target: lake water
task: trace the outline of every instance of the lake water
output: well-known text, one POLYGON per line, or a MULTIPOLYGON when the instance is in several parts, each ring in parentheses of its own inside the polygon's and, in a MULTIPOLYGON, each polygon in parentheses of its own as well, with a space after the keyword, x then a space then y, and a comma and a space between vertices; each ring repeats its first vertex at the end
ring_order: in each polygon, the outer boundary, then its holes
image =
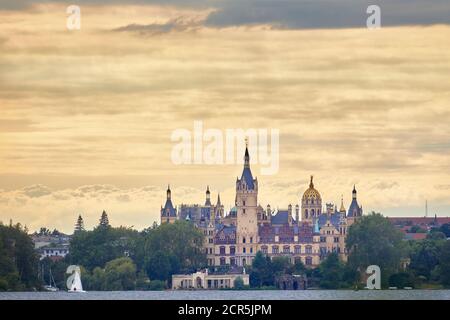
POLYGON ((363 290, 359 291, 341 290, 317 290, 295 291, 218 291, 207 290, 209 291, 128 291, 106 292, 71 293, 63 292, 0 292, 0 300, 450 300, 450 290, 363 290))

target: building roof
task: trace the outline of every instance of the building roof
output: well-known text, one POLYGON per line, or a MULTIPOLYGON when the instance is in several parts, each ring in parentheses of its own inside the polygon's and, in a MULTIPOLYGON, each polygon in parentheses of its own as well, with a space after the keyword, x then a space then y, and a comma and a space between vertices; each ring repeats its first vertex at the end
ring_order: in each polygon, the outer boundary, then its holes
POLYGON ((288 224, 288 219, 289 215, 287 210, 279 210, 276 215, 271 216, 271 223, 277 225, 288 224))
POLYGON ((321 196, 319 192, 314 188, 313 177, 312 175, 311 177, 310 184, 308 189, 304 192, 302 199, 304 200, 309 199, 314 199, 321 200, 321 196))
POLYGON ((166 201, 164 208, 162 210, 162 216, 169 217, 176 217, 176 211, 174 207, 170 198, 169 197, 166 201))
POLYGON ((216 244, 235 244, 236 242, 236 227, 233 225, 228 225, 218 224, 214 227, 216 228, 216 232, 214 240, 215 245, 216 244))
POLYGON ((326 224, 329 219, 331 223, 331 224, 337 228, 339 226, 341 219, 341 214, 339 213, 333 213, 329 215, 327 214, 321 214, 318 218, 318 224, 320 228, 326 224))
POLYGON ((347 216, 350 217, 354 217, 361 216, 362 214, 362 210, 360 206, 359 206, 356 198, 353 198, 349 208, 347 216))
POLYGON ((427 233, 405 233, 405 239, 408 240, 421 240, 426 239, 427 235, 427 233))
POLYGON ((396 225, 402 225, 406 224, 417 225, 431 225, 435 223, 439 224, 439 225, 443 224, 450 223, 450 217, 388 217, 388 220, 392 223, 396 225))
POLYGON ((254 187, 254 182, 252 174, 250 168, 244 168, 242 173, 241 180, 241 181, 245 181, 246 186, 247 184, 247 189, 252 190, 254 190, 255 186, 254 187))

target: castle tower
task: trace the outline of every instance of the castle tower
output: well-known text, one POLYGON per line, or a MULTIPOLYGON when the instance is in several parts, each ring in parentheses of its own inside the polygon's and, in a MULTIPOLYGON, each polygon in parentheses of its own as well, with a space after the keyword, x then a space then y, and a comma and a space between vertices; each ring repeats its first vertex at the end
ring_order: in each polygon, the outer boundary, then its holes
POLYGON ((300 220, 299 215, 299 210, 300 212, 299 206, 297 203, 295 207, 295 213, 296 211, 295 215, 295 219, 297 224, 299 224, 300 220))
POLYGON ((293 220, 292 211, 292 206, 290 203, 288 206, 288 223, 291 227, 292 225, 293 220))
POLYGON ((357 219, 362 216, 363 212, 362 207, 358 205, 357 197, 357 193, 355 185, 354 186, 352 193, 352 201, 348 210, 347 216, 348 222, 348 226, 350 226, 357 219))
POLYGON ((322 207, 322 200, 320 194, 314 187, 313 176, 311 176, 310 184, 308 189, 304 193, 302 197, 302 221, 312 224, 314 219, 320 216, 322 212, 321 213, 322 207))
POLYGON ((205 206, 211 206, 210 195, 209 185, 207 186, 206 195, 205 206))
POLYGON ((244 163, 244 168, 240 179, 238 178, 236 182, 237 227, 236 231, 237 235, 237 252, 236 256, 237 264, 243 266, 250 265, 257 250, 258 236, 257 213, 257 205, 258 185, 257 178, 253 179, 250 167, 250 158, 247 145, 245 152, 244 163))
POLYGON ((163 208, 162 206, 160 215, 161 223, 174 223, 177 218, 176 210, 172 204, 171 195, 170 185, 168 185, 168 188, 166 192, 166 202, 163 208))
POLYGON ((341 197, 341 206, 339 212, 339 213, 343 214, 344 218, 346 214, 346 210, 343 203, 343 194, 341 197))
POLYGON ((220 195, 219 193, 218 196, 216 206, 215 208, 216 212, 216 218, 223 219, 224 217, 224 206, 221 204, 220 195))

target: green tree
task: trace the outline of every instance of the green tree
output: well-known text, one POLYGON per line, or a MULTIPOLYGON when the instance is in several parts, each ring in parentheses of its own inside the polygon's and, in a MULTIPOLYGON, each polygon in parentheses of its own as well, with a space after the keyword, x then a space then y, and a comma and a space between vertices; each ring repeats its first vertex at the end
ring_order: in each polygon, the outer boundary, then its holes
POLYGON ((112 260, 126 256, 128 256, 133 259, 137 257, 139 244, 143 240, 141 235, 138 231, 123 227, 117 228, 99 226, 92 231, 76 232, 73 237, 70 243, 70 253, 67 259, 68 262, 86 267, 90 272, 96 267, 104 268, 106 263, 112 260))
POLYGON ((37 270, 39 258, 34 249, 34 243, 23 227, 19 223, 15 225, 11 223, 8 227, 0 224, 0 280, 2 280, 2 287, 6 287, 10 290, 14 290, 37 289, 42 285, 37 276, 37 270))
POLYGON ((450 241, 446 241, 441 247, 441 248, 439 256, 439 274, 441 283, 446 287, 450 287, 450 241))
POLYGON ((106 286, 106 277, 105 272, 102 268, 98 267, 97 267, 92 271, 92 275, 90 276, 89 289, 92 290, 96 290, 100 291, 105 290, 106 286))
POLYGON ((101 217, 99 221, 99 227, 108 228, 110 227, 109 220, 108 216, 105 210, 102 213, 101 217))
POLYGON ((253 287, 272 286, 274 281, 272 270, 272 266, 271 259, 263 254, 261 251, 258 251, 253 260, 250 275, 249 274, 250 280, 250 285, 253 287))
POLYGON ((411 227, 409 231, 411 233, 426 233, 426 230, 417 225, 415 225, 411 227))
POLYGON ((369 216, 364 216, 350 226, 346 241, 346 246, 349 253, 348 261, 349 267, 353 270, 357 270, 362 274, 369 265, 378 265, 381 270, 381 278, 383 287, 387 287, 389 276, 399 270, 401 257, 405 255, 405 247, 402 241, 403 234, 392 225, 387 218, 383 217, 381 214, 372 212, 369 216))
POLYGON ((438 229, 443 233, 444 233, 447 238, 449 238, 450 236, 450 223, 448 223, 441 225, 442 226, 438 229))
POLYGON ((241 277, 237 277, 234 281, 234 289, 239 290, 243 290, 245 287, 243 279, 241 277))
POLYGON ((389 286, 400 288, 409 287, 414 287, 415 285, 415 281, 413 275, 407 272, 400 272, 398 273, 392 274, 389 278, 389 286))
POLYGON ((289 257, 283 256, 277 256, 272 259, 272 265, 271 272, 276 276, 278 275, 290 273, 292 265, 290 263, 289 257))
POLYGON ((111 291, 134 290, 136 285, 136 267, 132 260, 126 257, 113 260, 107 263, 105 269, 105 289, 111 291))
POLYGON ((201 267, 206 266, 206 256, 203 246, 203 241, 204 237, 201 231, 191 223, 186 221, 177 221, 172 224, 163 224, 156 228, 149 230, 146 236, 144 250, 144 264, 148 275, 151 280, 169 280, 172 274, 183 272, 191 272, 201 267))
POLYGON ((410 258, 411 262, 410 263, 409 268, 415 275, 417 277, 423 276, 426 280, 430 280, 432 270, 436 268, 439 263, 439 256, 441 249, 442 244, 442 240, 440 241, 427 239, 419 241, 411 241, 410 258))
POLYGON ((322 261, 319 267, 320 274, 320 278, 319 285, 321 288, 328 289, 337 289, 346 286, 343 281, 345 265, 344 267, 343 263, 339 259, 337 253, 331 253, 322 261))

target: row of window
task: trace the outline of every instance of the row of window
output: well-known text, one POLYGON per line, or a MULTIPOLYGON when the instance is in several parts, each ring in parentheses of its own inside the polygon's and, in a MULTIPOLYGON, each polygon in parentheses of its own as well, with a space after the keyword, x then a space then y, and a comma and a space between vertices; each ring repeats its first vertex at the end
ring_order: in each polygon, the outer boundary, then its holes
MULTIPOLYGON (((314 217, 316 216, 316 211, 313 209, 310 210, 312 211, 308 211, 308 209, 305 209, 305 218, 309 218, 309 216, 314 217)), ((317 216, 320 216, 321 215, 321 211, 319 208, 317 211, 317 216)))
MULTIPOLYGON (((312 257, 308 257, 310 256, 306 257, 304 263, 307 265, 312 265, 313 260, 312 257)), ((226 259, 225 257, 221 257, 220 260, 220 265, 222 266, 226 265, 226 259)), ((230 265, 236 265, 236 259, 232 257, 230 259, 230 265)), ((297 257, 294 259, 295 263, 302 262, 300 257, 297 257)), ((243 262, 244 266, 246 264, 246 260, 244 259, 243 258, 243 262)))
MULTIPOLYGON (((322 237, 324 236, 320 237, 320 242, 324 243, 325 241, 326 243, 326 237, 322 237)), ((334 243, 339 243, 339 237, 334 237, 333 239, 334 243)))
MULTIPOLYGON (((290 246, 287 245, 282 247, 282 253, 288 254, 291 253, 290 250, 290 246)), ((279 246, 272 246, 272 254, 276 254, 280 253, 280 249, 279 246)), ((308 254, 312 254, 313 252, 312 246, 305 246, 305 253, 308 254)), ((294 254, 301 254, 301 246, 295 246, 294 249, 294 254)), ((262 245, 261 250, 264 254, 267 254, 268 252, 268 248, 267 246, 263 246, 262 245)))

